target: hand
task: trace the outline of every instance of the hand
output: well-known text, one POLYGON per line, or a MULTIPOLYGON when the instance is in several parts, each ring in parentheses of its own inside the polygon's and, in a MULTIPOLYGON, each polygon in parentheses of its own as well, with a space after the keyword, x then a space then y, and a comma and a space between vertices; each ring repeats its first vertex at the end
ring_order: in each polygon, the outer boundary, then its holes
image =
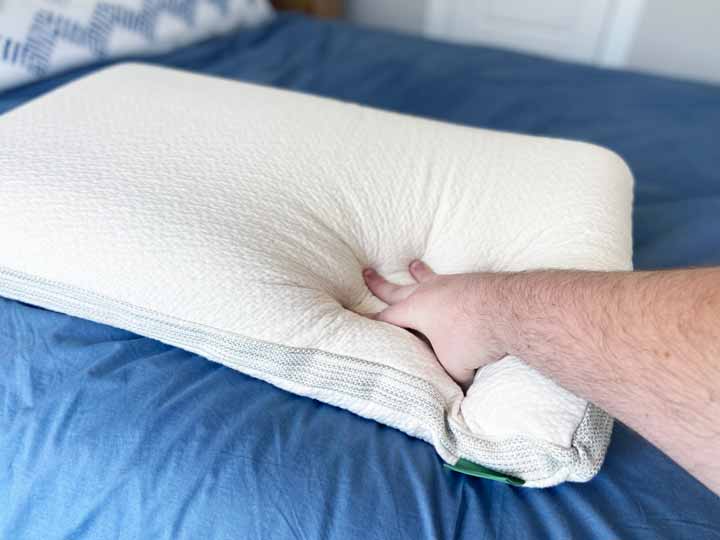
POLYGON ((495 327, 500 318, 493 316, 493 311, 499 314, 499 306, 489 302, 488 285, 493 278, 491 274, 463 274, 437 275, 422 261, 413 261, 408 268, 417 283, 403 286, 390 283, 372 269, 364 269, 363 276, 368 287, 377 297, 389 305, 386 309, 375 315, 374 319, 419 332, 429 340, 440 363, 449 375, 464 389, 471 385, 476 369, 507 355, 495 327))

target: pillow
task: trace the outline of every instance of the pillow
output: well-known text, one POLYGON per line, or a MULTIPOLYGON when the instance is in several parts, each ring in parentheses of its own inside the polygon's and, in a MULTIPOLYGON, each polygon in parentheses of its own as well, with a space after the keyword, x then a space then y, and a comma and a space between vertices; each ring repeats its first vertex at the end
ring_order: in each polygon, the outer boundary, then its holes
POLYGON ((126 329, 194 352, 285 389, 344 408, 430 442, 448 464, 472 467, 475 463, 531 486, 549 486, 566 480, 587 481, 599 470, 613 426, 605 412, 559 387, 514 357, 479 370, 467 395, 446 374, 427 345, 408 331, 362 316, 384 307, 364 285, 360 270, 371 264, 394 281, 409 282, 408 263, 421 257, 439 272, 510 271, 538 268, 630 269, 632 176, 622 160, 608 150, 588 144, 476 129, 401 115, 307 95, 143 65, 123 65, 84 78, 0 117, 0 295, 126 329))
POLYGON ((0 0, 0 91, 75 66, 122 55, 159 53, 227 31, 240 25, 256 24, 269 18, 273 11, 267 0, 0 0))

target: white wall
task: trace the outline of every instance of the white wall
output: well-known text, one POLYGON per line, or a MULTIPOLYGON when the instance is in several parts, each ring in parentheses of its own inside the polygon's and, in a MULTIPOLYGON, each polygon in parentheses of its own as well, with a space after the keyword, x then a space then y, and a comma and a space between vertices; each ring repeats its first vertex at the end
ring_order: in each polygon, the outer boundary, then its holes
MULTIPOLYGON (((631 43, 627 66, 632 69, 710 81, 720 82, 720 0, 647 0, 641 19, 631 43)), ((358 23, 414 33, 423 33, 428 0, 346 0, 346 12, 349 19, 358 23)), ((535 0, 525 0, 536 6, 535 0)))
POLYGON ((720 0, 648 0, 629 55, 628 64, 631 68, 672 75, 720 82, 720 0))

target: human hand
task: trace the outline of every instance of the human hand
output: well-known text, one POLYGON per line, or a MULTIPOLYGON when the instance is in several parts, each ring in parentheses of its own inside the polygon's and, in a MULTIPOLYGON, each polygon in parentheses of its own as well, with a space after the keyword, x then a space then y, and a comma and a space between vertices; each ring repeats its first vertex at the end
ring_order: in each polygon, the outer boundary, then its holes
POLYGON ((499 315, 501 306, 489 295, 493 274, 463 274, 437 275, 424 262, 416 260, 410 264, 409 271, 417 283, 403 286, 389 282, 372 269, 363 270, 363 276, 368 287, 377 297, 389 305, 386 309, 375 315, 374 319, 419 332, 429 341, 440 363, 449 375, 464 389, 471 384, 476 370, 488 363, 498 360, 507 354, 498 330, 502 327, 499 315))

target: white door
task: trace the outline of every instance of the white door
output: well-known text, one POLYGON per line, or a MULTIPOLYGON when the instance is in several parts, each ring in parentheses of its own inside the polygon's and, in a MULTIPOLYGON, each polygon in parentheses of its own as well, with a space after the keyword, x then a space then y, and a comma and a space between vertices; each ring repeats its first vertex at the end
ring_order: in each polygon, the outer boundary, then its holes
POLYGON ((627 51, 646 0, 428 0, 425 25, 425 32, 429 36, 456 41, 486 44, 527 51, 563 59, 607 65, 623 65, 627 51))

